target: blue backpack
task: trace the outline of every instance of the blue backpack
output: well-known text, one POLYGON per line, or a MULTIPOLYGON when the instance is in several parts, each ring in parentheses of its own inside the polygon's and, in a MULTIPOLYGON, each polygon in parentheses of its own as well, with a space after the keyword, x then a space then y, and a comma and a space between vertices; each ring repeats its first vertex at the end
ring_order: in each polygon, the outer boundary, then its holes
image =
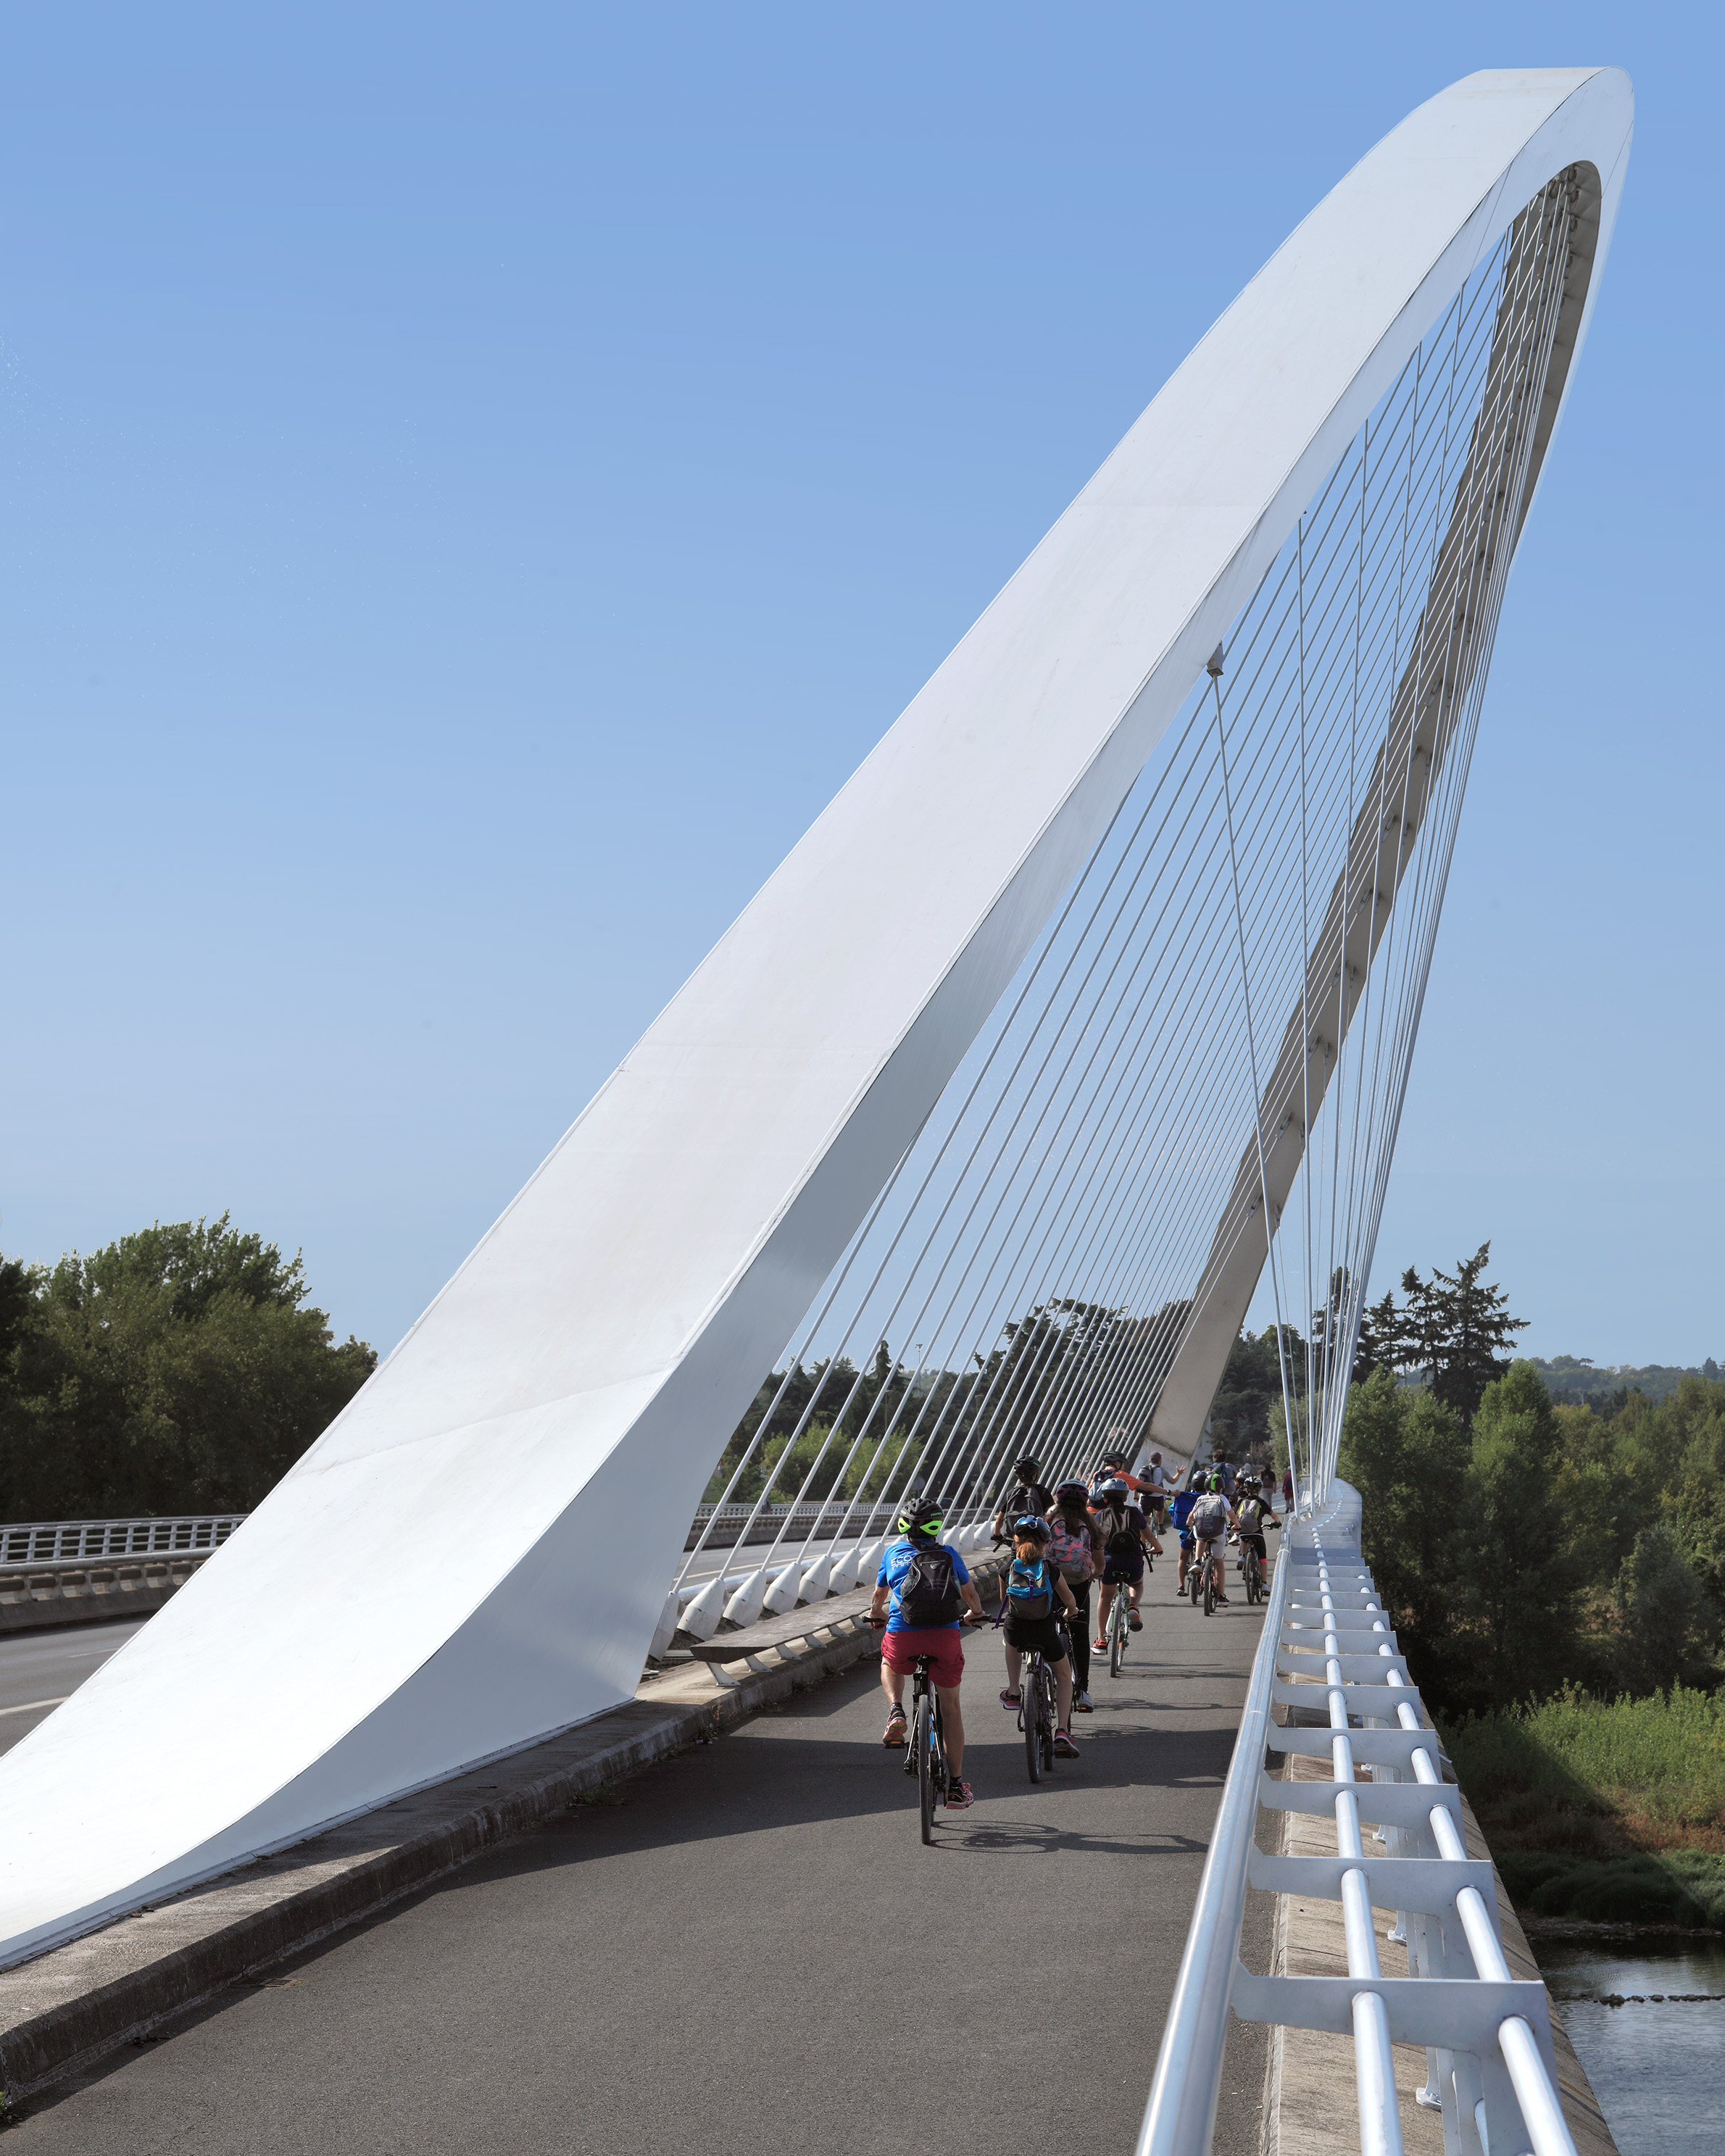
POLYGON ((1014 1558, 1008 1574, 1006 1589, 1009 1613, 1014 1617, 1031 1621, 1047 1619, 1053 1612, 1055 1592, 1049 1568, 1043 1558, 1029 1561, 1014 1558))

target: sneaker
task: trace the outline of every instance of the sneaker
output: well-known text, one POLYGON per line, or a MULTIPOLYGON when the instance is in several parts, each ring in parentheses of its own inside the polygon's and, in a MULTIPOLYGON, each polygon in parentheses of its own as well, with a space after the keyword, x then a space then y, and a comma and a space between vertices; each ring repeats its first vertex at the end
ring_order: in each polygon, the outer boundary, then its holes
POLYGON ((1143 1630, 1142 1616, 1136 1609, 1129 1614, 1128 1622, 1129 1630, 1135 1632, 1143 1630))
POLYGON ((1087 1691, 1081 1691, 1074 1697, 1073 1708, 1075 1712, 1088 1713, 1094 1711, 1092 1702, 1087 1691))
POLYGON ((906 1718, 902 1707, 894 1706, 890 1711, 888 1721, 881 1742, 887 1748, 903 1748, 906 1743, 906 1718))
POLYGON ((1107 1641, 1106 1637, 1098 1637, 1092 1642, 1092 1651, 1097 1653, 1104 1653, 1107 1651, 1107 1641))
POLYGON ((945 1801, 948 1809, 967 1809, 973 1804, 974 1796, 971 1785, 963 1779, 949 1776, 945 1801))
POLYGON ((999 1702, 1003 1709, 1011 1712, 1017 1712, 1021 1705, 1021 1693, 1004 1688, 999 1694, 999 1702))
POLYGON ((1230 1599, 1224 1594, 1218 1593, 1214 1599, 1215 1606, 1223 1607, 1230 1606, 1230 1599))
POLYGON ((1066 1730, 1056 1730, 1054 1743, 1054 1751, 1057 1757, 1073 1758, 1079 1756, 1079 1749, 1066 1730))

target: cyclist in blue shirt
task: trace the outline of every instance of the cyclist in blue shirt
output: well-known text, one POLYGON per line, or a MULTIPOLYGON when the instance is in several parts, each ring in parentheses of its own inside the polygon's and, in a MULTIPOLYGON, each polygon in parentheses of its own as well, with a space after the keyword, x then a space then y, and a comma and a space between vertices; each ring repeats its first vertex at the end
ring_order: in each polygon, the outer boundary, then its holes
POLYGON ((906 1722, 902 1702, 905 1682, 921 1656, 929 1657, 931 1678, 938 1696, 948 1764, 947 1804, 950 1809, 966 1809, 974 1802, 972 1787, 961 1777, 965 1740, 959 1691, 964 1664, 961 1629, 968 1611, 971 1622, 983 1620, 982 1603, 961 1553, 939 1540, 943 1523, 942 1506, 926 1499, 906 1506, 897 1523, 901 1536, 883 1553, 870 1614, 870 1623, 886 1625, 882 1643, 881 1681, 891 1706, 882 1743, 900 1748, 906 1743, 906 1722))
POLYGON ((1189 1471, 1186 1485, 1176 1492, 1172 1502, 1172 1516, 1178 1537, 1178 1553, 1176 1595, 1185 1592, 1189 1568, 1194 1549, 1194 1537, 1188 1523, 1190 1512, 1202 1491, 1199 1486, 1204 1479, 1194 1471, 1189 1471))

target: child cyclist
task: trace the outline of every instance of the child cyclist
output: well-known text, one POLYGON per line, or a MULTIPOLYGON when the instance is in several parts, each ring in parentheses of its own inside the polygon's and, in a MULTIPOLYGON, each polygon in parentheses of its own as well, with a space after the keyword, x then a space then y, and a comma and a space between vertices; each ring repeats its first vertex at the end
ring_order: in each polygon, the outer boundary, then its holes
POLYGON ((1088 1489, 1084 1481, 1076 1479, 1060 1483, 1055 1492, 1055 1506, 1047 1515, 1051 1532, 1048 1555, 1075 1598, 1076 1622, 1070 1628, 1075 1684, 1073 1707, 1076 1712, 1094 1712, 1087 1688, 1091 1650, 1089 1630, 1091 1584, 1102 1568, 1101 1542, 1088 1510, 1088 1489))
POLYGON ((901 1537, 882 1556, 869 1620, 886 1626, 882 1642, 881 1681, 891 1706, 882 1743, 901 1748, 906 1743, 906 1725, 902 1701, 905 1681, 920 1656, 927 1656, 940 1707, 948 1766, 946 1804, 952 1809, 968 1809, 974 1801, 971 1785, 961 1777, 965 1742, 959 1691, 964 1664, 961 1626, 968 1612, 970 1621, 982 1621, 982 1603, 961 1554, 939 1539, 944 1522, 940 1503, 927 1499, 907 1505, 896 1522, 901 1537))
POLYGON ((1258 1482, 1246 1481, 1235 1508, 1239 1528, 1240 1554, 1236 1568, 1243 1571, 1247 1548, 1252 1548, 1257 1556, 1262 1576, 1268 1580, 1268 1558, 1265 1529, 1280 1530, 1281 1522, 1274 1515, 1271 1500, 1274 1476, 1266 1470, 1258 1482))
POLYGON ((1195 1543, 1189 1523, 1190 1513, 1201 1492, 1200 1485, 1208 1481, 1195 1467, 1188 1472, 1185 1486, 1178 1490, 1172 1499, 1171 1513, 1178 1539, 1178 1556, 1176 1594, 1184 1594, 1195 1543))
POLYGON ((1038 1649, 1054 1671, 1058 1694, 1055 1751, 1060 1757, 1076 1758, 1079 1750, 1069 1734, 1072 1698, 1072 1663, 1067 1650, 1067 1633, 1056 1612, 1063 1609, 1068 1617, 1076 1614, 1076 1601, 1056 1566, 1047 1557, 1051 1532, 1045 1518, 1032 1515, 1019 1519, 1013 1526, 1014 1558, 1004 1584, 1003 1604, 1008 1686, 1000 1695, 1002 1707, 1016 1712, 1021 1705, 1020 1681, 1024 1651, 1038 1649))
POLYGON ((1140 1612, 1147 1549, 1152 1555, 1161 1554, 1161 1547, 1124 1480, 1112 1477, 1095 1491, 1091 1502, 1096 1536, 1104 1553, 1093 1652, 1106 1650, 1106 1625, 1116 1589, 1126 1591, 1129 1598, 1128 1625, 1132 1632, 1143 1629, 1140 1612))

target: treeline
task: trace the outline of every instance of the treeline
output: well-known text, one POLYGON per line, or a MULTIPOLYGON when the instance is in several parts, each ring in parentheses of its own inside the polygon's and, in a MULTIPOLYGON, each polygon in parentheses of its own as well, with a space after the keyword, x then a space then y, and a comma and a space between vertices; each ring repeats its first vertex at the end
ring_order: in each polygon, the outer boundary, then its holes
MULTIPOLYGON (((1511 1368, 1506 1351, 1526 1322, 1509 1317, 1504 1292, 1482 1278, 1489 1260, 1489 1242, 1450 1274, 1435 1267, 1428 1279, 1410 1267, 1402 1276, 1403 1304, 1398 1306, 1392 1291, 1363 1312, 1346 1376, 1351 1383, 1362 1383, 1376 1370, 1409 1374, 1466 1419, 1473 1414, 1487 1385, 1511 1368)), ((1289 1322, 1269 1327, 1255 1336, 1243 1332, 1230 1353, 1212 1405, 1209 1430, 1214 1446, 1236 1459, 1252 1458, 1286 1433, 1284 1384, 1295 1404, 1331 1383, 1330 1358, 1349 1354, 1346 1339, 1349 1275, 1338 1268, 1332 1277, 1326 1304, 1312 1313, 1309 1337, 1289 1322)), ((1284 1443, 1278 1464, 1286 1464, 1284 1443)))
POLYGON ((993 1499, 1004 1463, 1027 1445, 1047 1455, 1094 1438, 1133 1445, 1147 1433, 1155 1390, 1132 1383, 1132 1373, 1152 1373, 1178 1335, 1189 1306, 1173 1302, 1146 1317, 1072 1298, 1053 1298, 1005 1326, 995 1347, 963 1370, 915 1368, 880 1342, 865 1368, 840 1357, 771 1373, 730 1439, 705 1494, 706 1502, 754 1502, 765 1491, 769 1502, 896 1496, 932 1482, 949 1507, 993 1499), (767 1430, 757 1449, 747 1455, 764 1421, 767 1430))
POLYGON ((1549 1359, 1530 1358, 1556 1404, 1586 1405, 1603 1413, 1615 1413, 1626 1405, 1630 1391, 1638 1392, 1656 1404, 1675 1393, 1686 1376, 1700 1376, 1710 1382, 1718 1382, 1722 1375, 1717 1362, 1709 1356, 1700 1366, 1596 1366, 1590 1358, 1563 1355, 1549 1359))
POLYGON ((214 1222, 157 1224, 86 1256, 71 1253, 50 1268, 0 1260, 0 1519, 84 1518, 250 1510, 348 1401, 377 1363, 374 1350, 354 1337, 337 1344, 325 1312, 307 1304, 302 1260, 233 1228, 226 1214, 214 1222))
MULTIPOLYGON (((1537 1368, 1523 1360, 1472 1385, 1399 1384, 1389 1358, 1360 1375, 1348 1399, 1339 1470, 1363 1497, 1363 1548, 1419 1681, 1434 1707, 1450 1717, 1553 1696, 1567 1685, 1597 1693, 1642 1696, 1679 1683, 1711 1691, 1719 1684, 1725 1630, 1725 1383, 1689 1374, 1658 1402, 1633 1390, 1608 1411, 1554 1402, 1537 1368)), ((1502 1339, 1517 1326, 1475 1272, 1467 1291, 1488 1296, 1502 1339)), ((1489 1336, 1475 1328, 1476 1365, 1491 1360, 1489 1336)))

